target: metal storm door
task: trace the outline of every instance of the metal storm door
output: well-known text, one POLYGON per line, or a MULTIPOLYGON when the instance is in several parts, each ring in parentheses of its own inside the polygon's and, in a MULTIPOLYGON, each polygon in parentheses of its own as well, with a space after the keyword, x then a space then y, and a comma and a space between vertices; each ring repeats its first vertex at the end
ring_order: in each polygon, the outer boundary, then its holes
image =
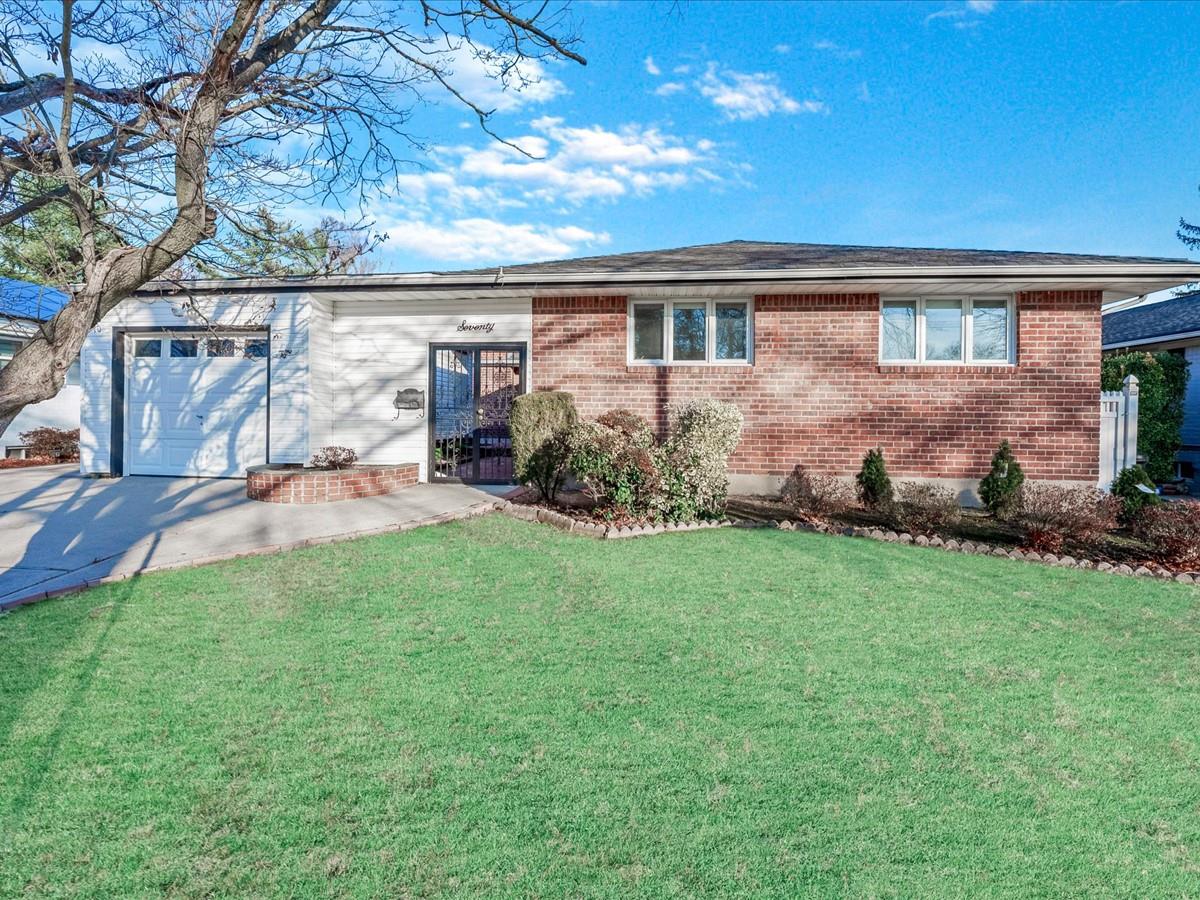
POLYGON ((429 430, 430 450, 430 481, 504 484, 513 482, 512 448, 509 421, 513 400, 525 390, 525 344, 457 345, 436 345, 430 347, 430 367, 431 421, 429 430))

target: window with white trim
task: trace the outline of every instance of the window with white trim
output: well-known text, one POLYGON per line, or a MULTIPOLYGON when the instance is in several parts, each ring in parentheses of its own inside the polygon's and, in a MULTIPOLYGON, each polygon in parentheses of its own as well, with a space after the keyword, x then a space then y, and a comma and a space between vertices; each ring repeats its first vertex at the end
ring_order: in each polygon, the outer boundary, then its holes
POLYGON ((943 365, 950 364, 1006 365, 1016 363, 1016 325, 1015 304, 1010 297, 962 297, 882 298, 880 312, 879 358, 882 363, 943 365))
POLYGON ((628 317, 628 359, 631 364, 660 365, 747 365, 752 361, 753 343, 753 307, 751 301, 732 300, 634 300, 630 302, 628 317))

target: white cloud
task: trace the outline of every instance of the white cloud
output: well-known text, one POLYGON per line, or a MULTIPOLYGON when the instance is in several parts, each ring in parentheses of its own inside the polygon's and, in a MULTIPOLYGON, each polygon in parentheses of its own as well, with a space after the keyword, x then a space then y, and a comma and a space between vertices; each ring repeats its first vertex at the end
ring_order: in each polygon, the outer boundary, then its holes
POLYGON ((662 74, 662 70, 655 63, 652 57, 648 55, 644 61, 644 66, 647 73, 653 76, 658 76, 662 74))
POLYGON ((789 54, 793 49, 791 45, 784 43, 778 43, 773 48, 773 52, 777 54, 784 55, 789 54))
POLYGON ((996 0, 966 0, 964 4, 949 6, 929 14, 925 19, 925 23, 943 19, 951 21, 956 28, 965 29, 976 27, 980 22, 979 17, 985 16, 995 11, 997 5, 996 0))
POLYGON ((868 103, 872 101, 872 97, 867 81, 862 81, 859 86, 858 95, 860 100, 868 103))
POLYGON ((674 67, 672 73, 678 75, 685 75, 689 74, 691 70, 691 66, 686 64, 682 64, 674 67))
POLYGON ((608 243, 611 237, 606 232, 595 232, 573 225, 555 227, 543 224, 525 223, 512 224, 485 217, 456 219, 440 224, 419 218, 393 218, 376 215, 378 229, 387 234, 386 249, 406 251, 422 257, 456 263, 513 262, 569 256, 584 246, 596 246, 608 243))
POLYGON ((508 112, 530 104, 543 103, 568 92, 563 83, 547 73, 541 62, 533 59, 524 59, 514 63, 512 57, 485 48, 477 54, 464 44, 450 53, 448 82, 465 97, 486 111, 508 112))
POLYGON ((589 204, 607 204, 626 198, 740 180, 738 168, 717 158, 718 144, 708 139, 685 140, 655 127, 633 124, 614 129, 571 125, 561 117, 543 116, 531 120, 528 133, 515 138, 510 146, 496 142, 436 147, 431 154, 434 169, 399 175, 387 191, 376 196, 365 213, 377 230, 390 235, 382 251, 456 262, 501 262, 566 256, 608 242, 609 235, 581 220, 554 222, 553 216, 573 217, 589 204))
POLYGON ((802 112, 827 113, 829 108, 822 102, 813 99, 798 101, 785 92, 779 84, 777 76, 767 73, 743 73, 727 69, 721 69, 714 63, 710 63, 705 73, 696 85, 703 96, 708 98, 729 120, 750 120, 769 116, 775 113, 794 114, 802 112))
POLYGON ((513 142, 538 158, 532 159, 514 148, 494 143, 481 148, 462 148, 459 174, 466 179, 517 189, 525 199, 541 202, 578 204, 586 200, 613 199, 631 193, 646 193, 661 187, 678 187, 691 181, 688 169, 708 160, 715 145, 705 140, 690 146, 656 129, 633 125, 614 131, 597 126, 585 127, 567 126, 560 117, 542 117, 529 123, 538 134, 523 136, 513 142), (653 170, 674 170, 670 177, 653 170))
POLYGON ((832 54, 836 58, 842 60, 847 60, 856 59, 862 56, 862 49, 857 49, 847 48, 827 39, 817 40, 813 45, 814 49, 832 54))
POLYGON ((668 97, 686 90, 686 85, 681 82, 673 81, 669 81, 660 85, 654 90, 654 94, 664 97, 668 97))

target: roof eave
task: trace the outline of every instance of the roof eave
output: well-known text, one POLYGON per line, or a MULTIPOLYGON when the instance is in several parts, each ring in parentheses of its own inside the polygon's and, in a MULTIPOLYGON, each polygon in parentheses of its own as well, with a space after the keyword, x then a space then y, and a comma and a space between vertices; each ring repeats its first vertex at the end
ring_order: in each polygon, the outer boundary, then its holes
POLYGON ((341 288, 453 289, 458 288, 531 288, 577 287, 596 288, 688 283, 785 284, 852 282, 856 283, 998 281, 1070 281, 1085 285, 1138 282, 1179 284, 1200 280, 1200 263, 1156 264, 1085 264, 904 267, 812 268, 696 271, 528 273, 484 273, 472 275, 431 273, 306 277, 279 279, 259 278, 217 279, 182 282, 150 282, 138 289, 135 294, 166 294, 256 290, 303 290, 341 288))

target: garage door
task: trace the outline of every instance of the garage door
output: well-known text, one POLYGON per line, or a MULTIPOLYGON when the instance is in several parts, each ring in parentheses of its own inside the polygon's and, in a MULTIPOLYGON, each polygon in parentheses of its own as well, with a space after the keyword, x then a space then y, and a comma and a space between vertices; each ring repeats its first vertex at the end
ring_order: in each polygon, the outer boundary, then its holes
POLYGON ((266 463, 268 369, 267 335, 207 335, 200 336, 144 335, 128 336, 129 373, 126 384, 127 473, 131 474, 242 477, 247 466, 266 463))

